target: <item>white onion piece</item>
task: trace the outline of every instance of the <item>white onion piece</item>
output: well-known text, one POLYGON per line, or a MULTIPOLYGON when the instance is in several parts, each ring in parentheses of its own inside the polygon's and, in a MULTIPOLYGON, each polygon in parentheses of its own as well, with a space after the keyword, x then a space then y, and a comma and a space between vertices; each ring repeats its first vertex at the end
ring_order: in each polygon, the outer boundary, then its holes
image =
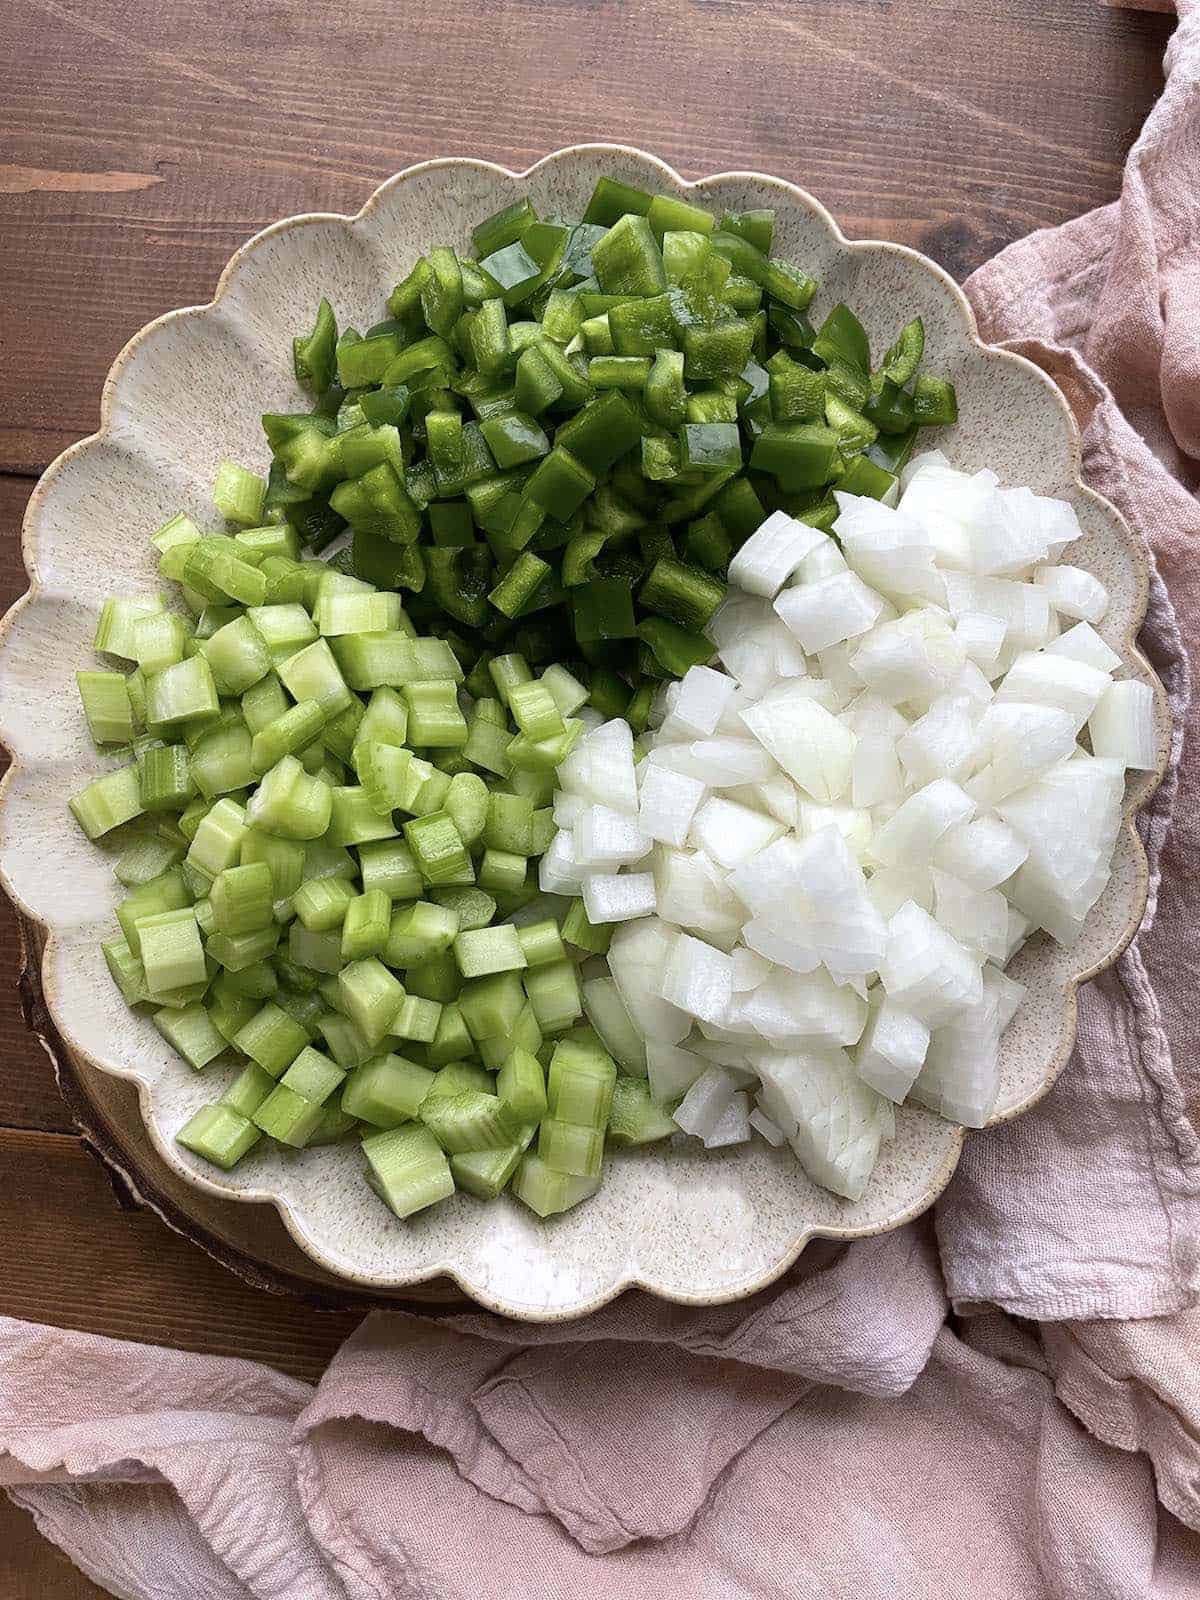
POLYGON ((1105 689, 1089 719, 1089 733, 1094 755, 1119 761, 1125 768, 1152 771, 1157 766, 1156 737, 1154 721, 1154 694, 1149 684, 1127 679, 1112 683, 1105 689))
POLYGON ((651 1097, 660 1105, 675 1101, 689 1089, 706 1070, 706 1063, 703 1058, 675 1045, 648 1038, 645 1048, 651 1097))
POLYGON ((756 1105, 755 1109, 750 1113, 748 1121, 751 1128, 760 1134, 767 1143, 774 1148, 778 1148, 786 1142, 782 1131, 760 1107, 756 1105))
POLYGON ((735 1092, 728 1106, 704 1142, 706 1149, 717 1149, 748 1142, 751 1132, 748 1113, 748 1100, 744 1091, 740 1090, 735 1092))
POLYGON ((871 1010, 856 1051, 855 1060, 860 1077, 874 1089, 896 1103, 903 1102, 924 1063, 930 1040, 930 1030, 921 1020, 886 998, 882 998, 871 1010))
POLYGON ((694 815, 706 792, 705 783, 699 779, 658 764, 649 758, 641 764, 641 778, 639 800, 639 825, 642 832, 652 840, 679 847, 685 843, 694 815))
POLYGON ((661 977, 679 932, 655 917, 649 917, 620 926, 613 935, 608 954, 609 967, 631 1018, 645 1038, 672 1045, 677 1044, 690 1031, 690 1018, 663 1000, 659 992, 661 977))
POLYGON ((962 611, 956 618, 956 635, 968 658, 984 671, 989 671, 995 667, 1007 633, 1007 624, 1004 618, 980 612, 962 611))
POLYGON ((884 600, 854 573, 846 571, 800 587, 785 589, 774 602, 774 610, 789 630, 795 635, 806 652, 818 652, 864 633, 876 623, 884 608, 884 600))
POLYGON ((730 700, 736 692, 736 686, 727 674, 705 666, 692 666, 679 683, 679 692, 673 703, 668 720, 673 727, 677 727, 693 738, 713 735, 730 700))
POLYGON ((1028 651, 1019 655, 998 687, 996 699, 1044 705, 1062 710, 1070 714, 1076 732, 1084 725, 1109 682, 1107 674, 1082 662, 1059 655, 1028 651))
POLYGON ((1109 595, 1105 586, 1092 574, 1082 569, 1067 565, 1054 565, 1040 568, 1034 575, 1034 582, 1045 590, 1054 609, 1062 615, 1094 624, 1102 620, 1108 609, 1109 595))
POLYGON ((615 874, 592 873, 585 877, 582 890, 585 912, 589 922, 594 925, 627 921, 648 916, 655 911, 656 902, 654 874, 648 873, 615 874))
POLYGON ((1108 674, 1113 672, 1121 665, 1121 659, 1104 641, 1091 625, 1082 621, 1045 645, 1045 653, 1067 656, 1108 674))
POLYGON ((652 840, 641 831, 635 818, 601 805, 593 805, 584 808, 573 828, 574 856, 579 866, 588 870, 614 868, 639 862, 650 851, 652 840))
POLYGON ((581 989, 584 1010, 606 1049, 627 1072, 639 1076, 647 1076, 647 1056, 646 1043, 631 1019, 615 981, 609 975, 585 980, 581 989))
POLYGON ((942 777, 926 785, 903 802, 894 814, 874 833, 871 848, 874 859, 885 865, 900 865, 929 861, 942 836, 953 826, 970 818, 975 810, 975 802, 961 787, 948 779, 942 777))
POLYGON ((582 892, 584 874, 575 857, 573 836, 570 830, 560 829, 539 861, 538 879, 541 892, 577 896, 582 892))
POLYGON ((720 866, 728 870, 737 866, 764 848, 783 832, 783 825, 771 817, 718 796, 711 796, 701 805, 692 822, 690 840, 696 846, 704 850, 720 866))
POLYGON ((807 555, 827 539, 822 532, 789 516, 780 510, 769 516, 738 550, 729 565, 729 581, 747 592, 773 599, 807 555))
POLYGON ((888 997, 933 1028, 978 1004, 982 996, 981 962, 923 910, 911 902, 896 912, 889 922, 887 952, 880 969, 880 980, 888 997))
POLYGON ((706 1068, 687 1091, 674 1113, 674 1121, 686 1133, 704 1140, 712 1135, 732 1101, 737 1089, 734 1079, 723 1068, 714 1065, 706 1068))
POLYGON ((976 720, 965 697, 946 695, 935 700, 927 711, 896 741, 895 749, 904 767, 910 784, 920 786, 940 777, 958 778, 971 769, 977 749, 976 720))
POLYGON ((681 934, 666 964, 660 984, 661 997, 696 1019, 717 1023, 726 1015, 731 997, 732 972, 730 956, 687 934, 681 934))
POLYGON ((727 876, 704 851, 679 851, 665 848, 657 851, 654 867, 658 914, 663 921, 702 934, 717 944, 735 938, 744 916, 727 876))
POLYGON ((987 815, 959 824, 947 831, 936 846, 933 858, 935 865, 952 874, 971 887, 980 891, 996 888, 1012 875, 1028 856, 1028 848, 1012 829, 997 816, 987 815))
POLYGON ((743 722, 783 769, 816 801, 839 800, 849 785, 856 736, 833 715, 797 687, 788 684, 772 692, 757 705, 741 714, 743 722))
POLYGON ((786 1135, 804 1170, 816 1181, 851 1200, 861 1198, 876 1160, 883 1127, 878 1095, 857 1077, 843 1051, 808 1051, 800 1055, 765 1053, 759 1059, 763 1082, 759 1098, 767 1114, 786 1135))
POLYGON ((745 728, 740 726, 741 737, 727 737, 693 741, 690 752, 697 769, 705 775, 705 781, 715 789, 769 781, 778 771, 777 765, 767 752, 754 740, 744 736, 745 728))
POLYGON ((731 982, 733 994, 745 993, 757 987, 769 977, 772 969, 771 963, 752 950, 740 945, 732 951, 731 982))

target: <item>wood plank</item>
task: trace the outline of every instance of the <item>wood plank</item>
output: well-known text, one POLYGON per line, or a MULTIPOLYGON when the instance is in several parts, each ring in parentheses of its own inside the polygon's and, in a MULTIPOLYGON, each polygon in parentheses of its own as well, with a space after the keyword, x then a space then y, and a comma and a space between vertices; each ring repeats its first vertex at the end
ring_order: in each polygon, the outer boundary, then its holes
POLYGON ((359 0, 330 28, 324 11, 288 0, 266 12, 205 0, 186 6, 139 0, 96 10, 74 0, 13 0, 0 10, 0 186, 9 191, 0 346, 29 353, 0 375, 0 464, 33 470, 97 423, 101 379, 121 345, 148 319, 172 307, 206 299, 233 248, 269 220, 304 210, 354 210, 386 174, 429 155, 473 153, 519 168, 559 145, 601 137, 644 144, 689 173, 755 167, 804 183, 828 202, 851 233, 889 236, 925 249, 959 276, 1030 228, 1053 224, 1116 195, 1123 153, 1157 92, 1170 18, 1097 6, 1093 0, 1016 0, 964 9, 957 0, 894 0, 885 10, 848 0, 709 0, 645 0, 633 11, 619 0, 509 0, 502 10, 478 0, 444 9, 432 27, 419 0, 359 0))
MULTIPOLYGON (((0 972, 6 981, 0 984, 0 1054, 5 1064, 0 1076, 0 1124, 38 1129, 73 1131, 73 1123, 57 1089, 51 1061, 25 1023, 16 978, 21 966, 20 939, 16 917, 6 898, 0 893, 0 972)), ((0 476, 0 611, 4 610, 27 588, 27 577, 21 561, 19 541, 21 515, 33 485, 30 479, 0 476)), ((7 767, 7 758, 0 749, 0 771, 7 767)))
POLYGON ((83 1575, 56 1547, 41 1537, 31 1516, 0 1494, 0 1600, 103 1600, 111 1600, 110 1592, 99 1588, 83 1575))
POLYGON ((170 1230, 152 1212, 121 1209, 103 1170, 74 1137, 0 1128, 0 1237, 21 1241, 21 1250, 10 1250, 0 1282, 0 1314, 103 1334, 111 1337, 265 1361, 297 1377, 315 1382, 340 1344, 361 1319, 359 1312, 329 1312, 249 1287, 170 1230))

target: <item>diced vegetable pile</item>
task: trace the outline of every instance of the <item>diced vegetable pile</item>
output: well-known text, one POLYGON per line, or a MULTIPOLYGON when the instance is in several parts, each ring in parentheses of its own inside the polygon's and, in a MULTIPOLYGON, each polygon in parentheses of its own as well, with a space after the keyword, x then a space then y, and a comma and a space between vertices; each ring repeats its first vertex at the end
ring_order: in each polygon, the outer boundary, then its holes
POLYGON ((178 1132, 181 1144, 228 1170, 265 1138, 295 1148, 361 1136, 368 1181, 400 1218, 461 1190, 490 1199, 506 1188, 544 1217, 595 1192, 606 1148, 698 1134, 709 1145, 788 1137, 809 1174, 845 1194, 861 1193, 893 1099, 908 1091, 961 1120, 979 1120, 987 1088, 956 1064, 985 1040, 991 1052, 1013 1004, 1002 961, 1032 924, 1069 938, 1103 881, 1123 763, 1150 762, 1148 689, 1107 679, 1116 660, 1085 621, 1058 637, 1057 617, 1100 617, 1105 596, 1094 578, 1049 560, 1078 529, 1058 504, 925 464, 894 505, 919 428, 955 421, 953 387, 922 371, 923 326, 912 320, 874 366, 864 327, 844 304, 810 321, 815 281, 773 253, 770 211, 723 215, 602 178, 581 221, 539 218, 523 199, 474 228, 474 258, 434 247, 391 293, 385 322, 340 333, 326 301, 292 357, 311 409, 264 416, 269 474, 223 463, 212 494, 224 528, 207 532, 182 512, 153 535, 162 578, 179 584, 180 608, 157 593, 105 601, 94 644, 112 666, 77 675, 92 739, 122 760, 70 802, 86 835, 118 844, 119 935, 103 946, 115 983, 194 1070, 236 1062, 225 1088, 178 1132), (1094 756, 1074 745, 1088 718, 1094 756))
POLYGON ((1002 970, 1035 928, 1071 946, 1108 879, 1128 768, 1152 770, 1157 756, 1151 686, 1111 676, 1121 662, 1096 631, 1109 597, 1093 574, 1053 559, 1081 532, 1071 505, 956 471, 933 452, 906 467, 898 508, 840 493, 833 536, 776 512, 742 546, 728 569, 734 589, 710 626, 724 671, 697 665, 659 698, 650 748, 638 765, 628 726, 616 720, 587 735, 559 768, 555 837, 541 864, 542 889, 579 895, 593 923, 622 922, 607 952, 611 976, 584 983, 585 1005, 600 1036, 626 1068, 647 1067, 651 1096, 709 1148, 744 1141, 754 1128, 773 1144, 787 1140, 812 1178, 850 1199, 862 1195, 898 1103, 909 1097, 959 1123, 983 1125, 998 1096, 1000 1040, 1025 990, 1002 970))

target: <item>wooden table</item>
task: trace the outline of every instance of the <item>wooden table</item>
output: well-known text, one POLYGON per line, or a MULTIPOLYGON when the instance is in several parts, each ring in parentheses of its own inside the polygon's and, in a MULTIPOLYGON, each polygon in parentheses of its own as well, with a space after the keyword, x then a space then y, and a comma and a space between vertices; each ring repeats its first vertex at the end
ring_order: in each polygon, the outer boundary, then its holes
MULTIPOLYGON (((34 478, 61 449, 96 426, 102 378, 121 345, 147 320, 172 307, 208 299, 222 264, 244 238, 274 218, 305 210, 354 211, 389 172, 435 154, 478 154, 519 169, 557 146, 601 137, 644 145, 692 176, 726 168, 758 168, 807 185, 831 206, 848 233, 893 238, 922 248, 960 278, 1009 241, 1114 198, 1125 152, 1159 90, 1169 16, 1082 0, 499 0, 430 6, 406 0, 362 0, 344 7, 220 0, 7 0, 0 24, 0 607, 24 590, 18 527, 34 478)), ((321 1312, 247 1288, 147 1213, 127 1208, 76 1135, 41 1049, 25 1029, 14 985, 19 943, 11 908, 0 905, 0 963, 10 980, 0 999, 0 1236, 10 1242, 0 1280, 0 1313, 129 1338, 260 1358, 314 1380, 357 1316, 321 1312)), ((99 1595, 0 1496, 0 1597, 99 1595)))

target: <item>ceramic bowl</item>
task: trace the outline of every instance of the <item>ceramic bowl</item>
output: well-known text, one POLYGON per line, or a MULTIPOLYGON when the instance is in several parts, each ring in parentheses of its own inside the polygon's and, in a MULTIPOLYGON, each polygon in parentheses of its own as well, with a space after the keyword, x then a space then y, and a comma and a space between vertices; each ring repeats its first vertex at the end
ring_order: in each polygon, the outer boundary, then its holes
MULTIPOLYGON (((24 521, 24 551, 32 588, 5 620, 0 658, 0 732, 13 757, 0 808, 0 875, 15 902, 46 929, 43 975, 48 1009, 69 1048, 110 1075, 135 1080, 149 1133, 160 1158, 202 1190, 274 1204, 299 1244, 327 1269, 361 1286, 397 1288, 447 1274, 480 1303, 515 1317, 546 1320, 582 1314, 635 1284, 676 1302, 715 1303, 755 1291, 785 1270, 813 1235, 847 1239, 892 1228, 931 1205, 954 1171, 964 1132, 920 1109, 903 1107, 864 1198, 848 1203, 809 1182, 790 1155, 757 1144, 719 1153, 661 1148, 614 1158, 597 1197, 577 1210, 544 1223, 511 1199, 484 1206, 464 1194, 407 1223, 398 1223, 366 1187, 357 1144, 300 1152, 262 1147, 227 1176, 175 1145, 176 1130, 222 1087, 232 1068, 191 1073, 144 1018, 125 1010, 98 949, 113 928, 114 883, 109 855, 85 841, 64 804, 98 769, 75 692, 74 671, 89 662, 98 606, 106 594, 156 588, 147 535, 181 507, 203 525, 212 518, 209 488, 221 458, 264 464, 259 413, 297 408, 289 340, 326 294, 344 325, 378 321, 389 288, 432 241, 467 246, 472 222, 523 194, 543 213, 579 214, 601 173, 724 208, 774 207, 778 252, 816 274, 826 306, 844 298, 860 313, 877 349, 914 313, 924 318, 929 365, 957 384, 961 421, 937 439, 952 461, 1073 502, 1085 533, 1068 557, 1100 575, 1113 598, 1102 632, 1131 675, 1155 682, 1133 641, 1147 605, 1147 559, 1114 509, 1079 483, 1079 440, 1062 394, 1028 361, 980 344, 966 299, 941 269, 910 249, 884 242, 847 242, 821 204, 795 186, 762 175, 730 172, 691 185, 654 158, 623 146, 581 146, 558 152, 521 175, 464 158, 419 164, 383 183, 357 216, 305 215, 274 223, 232 258, 209 305, 172 312, 145 327, 120 354, 104 387, 101 431, 64 452, 37 486, 24 521)), ((1046 1092, 1072 1048, 1077 984, 1114 960, 1136 930, 1144 905, 1148 874, 1131 818, 1157 777, 1132 778, 1111 881, 1073 951, 1037 939, 1015 963, 1030 993, 1005 1037, 997 1121, 1017 1114, 1046 1092)), ((1169 724, 1159 688, 1160 744, 1165 759, 1169 724)))

